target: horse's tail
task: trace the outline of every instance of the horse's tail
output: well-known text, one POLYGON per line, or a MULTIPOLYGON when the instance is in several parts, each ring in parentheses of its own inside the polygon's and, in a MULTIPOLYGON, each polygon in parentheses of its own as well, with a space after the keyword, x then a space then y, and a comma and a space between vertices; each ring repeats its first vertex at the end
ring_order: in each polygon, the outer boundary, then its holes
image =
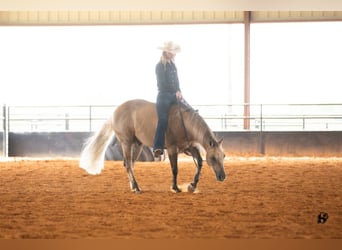
POLYGON ((80 161, 79 163, 81 168, 85 169, 89 174, 100 174, 100 173, 104 167, 105 153, 106 150, 114 133, 112 123, 112 117, 103 124, 101 129, 97 133, 92 136, 86 141, 80 157, 80 161))

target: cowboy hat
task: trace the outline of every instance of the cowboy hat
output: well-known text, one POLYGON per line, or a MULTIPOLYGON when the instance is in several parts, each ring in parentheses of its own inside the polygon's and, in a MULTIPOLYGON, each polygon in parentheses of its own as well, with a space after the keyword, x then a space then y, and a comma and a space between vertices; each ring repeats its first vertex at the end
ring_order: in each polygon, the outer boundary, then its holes
POLYGON ((164 45, 157 48, 160 49, 163 51, 168 52, 174 54, 176 54, 180 52, 181 50, 180 45, 176 44, 171 41, 166 41, 168 42, 164 42, 164 45))

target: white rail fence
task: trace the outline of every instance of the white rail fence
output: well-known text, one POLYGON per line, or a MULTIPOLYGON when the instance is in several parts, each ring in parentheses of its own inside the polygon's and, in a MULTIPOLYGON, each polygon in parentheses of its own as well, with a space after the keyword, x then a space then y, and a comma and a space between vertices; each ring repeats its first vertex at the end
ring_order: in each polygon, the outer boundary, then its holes
MULTIPOLYGON (((199 110, 199 114, 204 118, 213 131, 222 132, 245 131, 342 131, 342 104, 281 104, 283 105, 261 104, 256 105, 246 104, 237 105, 194 105, 194 108, 199 110), (250 112, 249 116, 244 115, 245 106, 248 105, 250 112), (244 127, 248 120, 249 128, 244 127)), ((2 125, 0 129, 0 147, 4 156, 8 156, 8 142, 10 133, 69 132, 93 132, 98 130, 103 122, 115 111, 117 105, 66 106, 9 106, 3 105, 0 114, 0 121, 2 125)))
MULTIPOLYGON (((200 114, 206 121, 213 131, 321 131, 338 131, 342 130, 342 104, 268 104, 248 105, 250 109, 250 116, 244 116, 244 107, 248 104, 234 105, 194 105, 194 108, 198 109, 200 114), (248 118, 250 126, 247 130, 244 127, 244 122, 248 118)), ((100 126, 114 111, 117 105, 92 106, 8 106, 4 105, 0 114, 0 118, 3 125, 2 132, 68 132, 66 131, 79 132, 96 131, 100 126)))

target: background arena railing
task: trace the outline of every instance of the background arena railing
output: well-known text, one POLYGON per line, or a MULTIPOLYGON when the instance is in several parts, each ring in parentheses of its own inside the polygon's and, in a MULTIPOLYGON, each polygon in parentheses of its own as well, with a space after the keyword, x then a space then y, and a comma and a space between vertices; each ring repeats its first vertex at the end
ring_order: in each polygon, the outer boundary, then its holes
MULTIPOLYGON (((244 128, 244 120, 249 119, 250 127, 247 131, 342 131, 342 104, 249 104, 250 112, 250 116, 244 116, 244 107, 248 104, 233 104, 231 105, 193 105, 195 109, 199 109, 199 114, 204 118, 213 131, 246 131, 244 128)), ((7 132, 59 132, 63 131, 80 132, 90 132, 97 131, 101 125, 115 110, 118 105, 90 105, 88 106, 3 106, 0 120, 3 125, 0 131, 3 135, 7 132)))
POLYGON ((247 131, 328 131, 342 130, 342 104, 250 104, 242 104, 240 105, 197 105, 201 115, 205 118, 211 128, 215 131, 246 131, 244 128, 244 120, 249 120, 250 127, 247 131), (248 105, 250 109, 250 116, 243 116, 245 105, 248 105))

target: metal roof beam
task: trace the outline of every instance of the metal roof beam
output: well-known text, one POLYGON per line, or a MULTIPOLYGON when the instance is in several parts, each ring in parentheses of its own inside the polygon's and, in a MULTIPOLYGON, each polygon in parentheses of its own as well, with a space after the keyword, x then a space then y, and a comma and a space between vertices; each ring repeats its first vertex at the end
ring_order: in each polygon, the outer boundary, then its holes
POLYGON ((243 12, 231 11, 154 11, 148 10, 150 11, 0 11, 0 25, 93 25, 138 24, 186 24, 191 23, 195 24, 208 23, 243 23, 243 12))
POLYGON ((342 2, 338 0, 271 0, 228 0, 171 0, 98 0, 15 0, 0 0, 0 10, 13 11, 48 11, 52 10, 69 11, 86 11, 90 10, 105 11, 121 10, 126 11, 162 10, 175 11, 218 11, 230 11, 234 10, 239 11, 262 11, 285 10, 316 10, 321 11, 342 10, 342 2))
MULTIPOLYGON (((120 11, 0 11, 0 25, 101 25, 142 24, 192 24, 215 23, 244 23, 244 11, 178 11, 156 10, 132 11, 120 11)), ((264 22, 288 22, 311 21, 342 21, 342 11, 250 11, 250 19, 251 23, 264 22)))
POLYGON ((342 21, 342 11, 253 11, 251 15, 251 22, 291 22, 312 21, 342 21))

